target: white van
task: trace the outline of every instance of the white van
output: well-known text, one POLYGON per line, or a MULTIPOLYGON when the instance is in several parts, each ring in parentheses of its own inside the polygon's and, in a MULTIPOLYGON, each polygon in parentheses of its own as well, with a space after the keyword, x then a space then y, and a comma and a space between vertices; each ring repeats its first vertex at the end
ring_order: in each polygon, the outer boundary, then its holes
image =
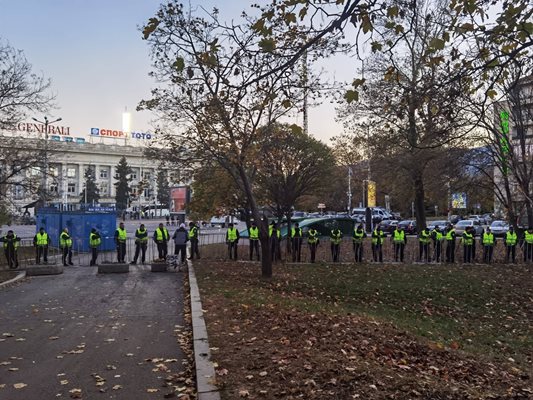
POLYGON ((234 225, 237 226, 241 223, 236 217, 233 217, 233 221, 231 216, 224 216, 216 217, 218 216, 213 216, 210 221, 211 228, 212 227, 218 227, 216 226, 223 228, 227 227, 230 222, 233 222, 234 225))

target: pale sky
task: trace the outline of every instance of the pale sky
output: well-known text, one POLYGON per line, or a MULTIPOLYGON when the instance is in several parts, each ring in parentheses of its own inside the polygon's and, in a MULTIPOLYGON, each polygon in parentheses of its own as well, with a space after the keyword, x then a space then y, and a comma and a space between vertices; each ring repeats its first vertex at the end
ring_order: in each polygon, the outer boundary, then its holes
MULTIPOLYGON (((150 68, 149 49, 138 28, 154 15, 159 5, 159 1, 140 0, 0 0, 0 37, 16 48, 24 51, 26 57, 33 66, 34 71, 52 79, 52 91, 57 97, 58 108, 49 113, 49 119, 62 118, 61 125, 70 127, 71 137, 89 137, 90 128, 122 130, 122 112, 126 109, 132 113, 131 124, 132 131, 143 132, 152 131, 150 121, 153 117, 147 112, 139 113, 134 110, 140 100, 149 97, 150 89, 156 84, 148 75, 150 68)), ((334 107, 328 99, 323 99, 323 105, 309 110, 309 132, 326 143, 333 136, 341 132, 343 128, 336 123, 334 107)), ((208 9, 218 5, 223 19, 237 19, 241 11, 249 8, 250 0, 191 0, 191 4, 201 5, 208 9)), ((326 73, 339 79, 351 80, 355 75, 356 61, 345 59, 325 62, 326 73)), ((31 115, 37 118, 42 120, 44 115, 31 115)), ((302 124, 301 117, 293 121, 302 124)))

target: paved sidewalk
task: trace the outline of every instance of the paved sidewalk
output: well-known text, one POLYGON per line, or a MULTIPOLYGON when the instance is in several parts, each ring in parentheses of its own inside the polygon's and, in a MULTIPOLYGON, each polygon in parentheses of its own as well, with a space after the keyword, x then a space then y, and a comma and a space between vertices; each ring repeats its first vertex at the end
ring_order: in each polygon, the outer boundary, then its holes
POLYGON ((173 387, 166 387, 166 376, 183 371, 182 354, 177 341, 177 334, 183 324, 183 272, 151 273, 148 266, 131 266, 128 274, 98 274, 95 267, 68 267, 63 275, 33 277, 13 286, 0 288, 0 399, 13 400, 68 398, 100 399, 161 399, 163 395, 174 391, 173 387))

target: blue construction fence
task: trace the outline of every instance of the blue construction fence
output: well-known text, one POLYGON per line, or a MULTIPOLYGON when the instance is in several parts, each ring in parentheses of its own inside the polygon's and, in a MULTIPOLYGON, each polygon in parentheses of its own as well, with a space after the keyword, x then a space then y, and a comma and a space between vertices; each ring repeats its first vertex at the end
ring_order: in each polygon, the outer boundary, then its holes
POLYGON ((77 251, 86 252, 90 251, 89 240, 89 236, 92 228, 96 228, 102 238, 101 251, 114 250, 116 247, 114 241, 114 233, 116 229, 116 212, 60 211, 56 209, 41 209, 38 213, 36 219, 36 233, 42 226, 49 236, 51 241, 51 246, 59 246, 59 236, 65 227, 69 229, 69 234, 73 241, 73 248, 77 251))

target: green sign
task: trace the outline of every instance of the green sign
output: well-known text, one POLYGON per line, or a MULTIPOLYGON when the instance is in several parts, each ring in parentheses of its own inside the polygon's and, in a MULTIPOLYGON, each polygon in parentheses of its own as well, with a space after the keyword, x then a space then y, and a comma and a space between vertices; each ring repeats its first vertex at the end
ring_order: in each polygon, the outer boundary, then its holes
POLYGON ((500 128, 501 136, 499 140, 500 150, 500 158, 502 165, 502 171, 505 176, 508 172, 507 160, 507 156, 510 150, 509 145, 509 113, 506 111, 501 111, 499 115, 500 117, 500 128))

